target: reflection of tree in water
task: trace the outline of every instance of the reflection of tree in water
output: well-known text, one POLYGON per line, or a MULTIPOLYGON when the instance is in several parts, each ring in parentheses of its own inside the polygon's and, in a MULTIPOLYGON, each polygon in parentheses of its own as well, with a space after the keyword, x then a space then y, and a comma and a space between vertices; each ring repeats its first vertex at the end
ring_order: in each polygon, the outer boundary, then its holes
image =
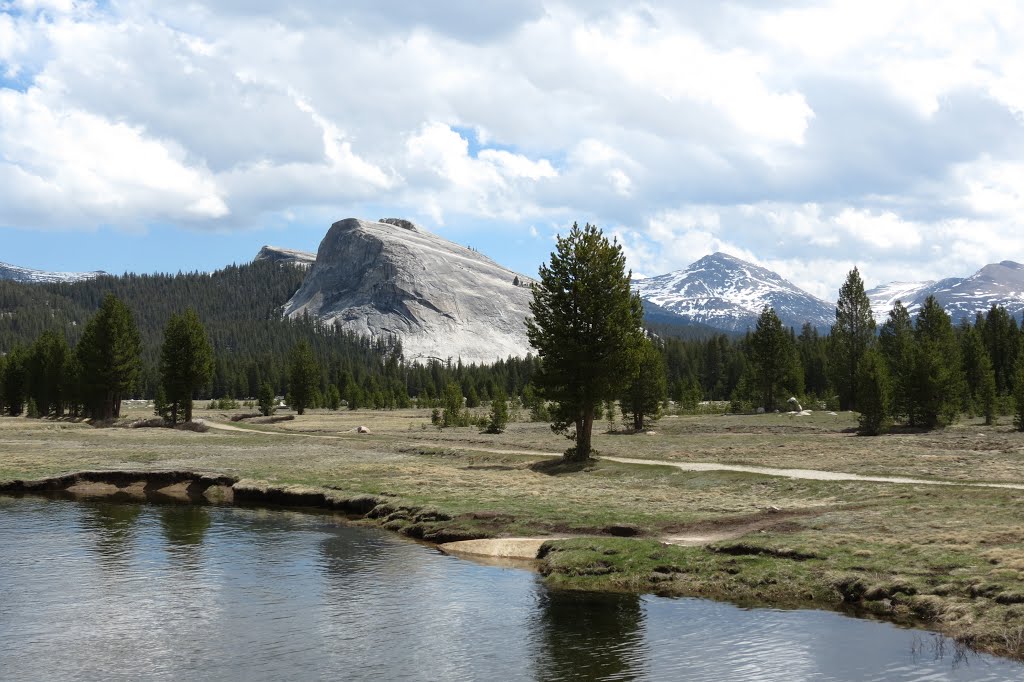
POLYGON ((138 518, 142 512, 142 505, 94 501, 85 501, 80 504, 83 510, 82 519, 83 526, 92 531, 91 536, 95 538, 95 548, 102 560, 117 560, 127 553, 135 537, 138 518))
POLYGON ((539 589, 538 602, 535 666, 537 679, 548 681, 576 679, 615 680, 631 680, 642 674, 644 661, 643 637, 644 613, 639 597, 632 595, 598 594, 539 589))
POLYGON ((164 536, 169 544, 177 546, 190 546, 201 545, 211 524, 211 518, 205 507, 189 505, 169 505, 161 507, 160 516, 160 521, 164 536))
POLYGON ((160 508, 160 524, 170 552, 180 556, 185 566, 198 565, 200 557, 199 553, 203 543, 206 532, 212 523, 208 512, 204 507, 189 505, 168 505, 160 508))

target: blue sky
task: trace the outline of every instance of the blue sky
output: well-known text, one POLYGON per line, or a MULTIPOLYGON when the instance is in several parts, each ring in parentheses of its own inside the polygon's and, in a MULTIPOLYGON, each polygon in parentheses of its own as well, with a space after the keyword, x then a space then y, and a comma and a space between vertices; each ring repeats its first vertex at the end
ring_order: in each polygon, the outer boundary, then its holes
POLYGON ((767 266, 819 296, 833 299, 847 271, 857 264, 868 284, 969 274, 988 262, 1024 259, 1024 135, 1024 8, 1011 1, 901 0, 610 2, 603 0, 450 0, 426 5, 387 0, 351 0, 345 3, 200 0, 186 4, 138 0, 0 0, 0 261, 51 270, 161 271, 206 270, 250 259, 264 243, 313 251, 333 221, 346 217, 405 217, 527 274, 548 257, 555 234, 575 221, 596 223, 624 243, 631 268, 646 276, 676 270, 718 249, 767 266))

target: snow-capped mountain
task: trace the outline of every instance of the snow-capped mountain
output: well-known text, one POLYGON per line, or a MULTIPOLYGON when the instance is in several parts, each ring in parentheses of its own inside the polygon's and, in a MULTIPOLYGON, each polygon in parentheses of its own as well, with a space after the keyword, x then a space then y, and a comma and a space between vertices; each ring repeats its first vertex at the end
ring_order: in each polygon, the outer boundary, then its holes
POLYGON ((758 317, 765 306, 773 307, 784 325, 798 329, 807 321, 820 330, 828 330, 835 321, 835 305, 805 292, 772 271, 718 251, 701 259, 682 270, 633 282, 634 287, 639 290, 641 297, 692 322, 705 324, 721 330, 742 332, 754 328, 758 317))
POLYGON ((896 300, 900 300, 912 315, 916 314, 928 296, 933 295, 957 324, 963 319, 973 321, 977 313, 985 313, 994 305, 1004 306, 1015 318, 1024 312, 1024 265, 1008 260, 999 263, 986 265, 968 278, 947 278, 937 282, 897 283, 876 287, 866 292, 871 300, 873 313, 877 323, 883 323, 896 300))
POLYGON ((10 280, 20 282, 31 283, 77 282, 91 279, 108 274, 102 271, 86 272, 51 272, 22 267, 0 262, 0 280, 10 280))
POLYGON ((316 259, 316 254, 310 252, 266 245, 262 247, 254 260, 258 261, 263 260, 268 260, 275 263, 285 263, 307 269, 311 267, 316 259))
POLYGON ((884 322, 895 303, 898 299, 905 306, 912 315, 916 315, 923 303, 929 295, 934 295, 942 291, 947 291, 965 280, 961 278, 947 278, 939 281, 895 282, 884 285, 880 285, 865 292, 871 301, 872 314, 878 324, 884 322))

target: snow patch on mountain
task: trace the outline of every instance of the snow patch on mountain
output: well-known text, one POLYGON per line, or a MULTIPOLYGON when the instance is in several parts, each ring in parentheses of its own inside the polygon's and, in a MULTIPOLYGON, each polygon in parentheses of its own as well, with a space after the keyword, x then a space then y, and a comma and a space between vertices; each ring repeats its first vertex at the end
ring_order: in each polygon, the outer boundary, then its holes
POLYGON ((83 281, 97 278, 109 274, 103 271, 83 272, 61 272, 37 270, 0 262, 0 280, 8 280, 25 283, 66 283, 83 281))
POLYGON ((836 318, 834 305, 805 292, 772 271, 724 253, 718 252, 701 259, 680 271, 633 281, 633 285, 643 298, 688 320, 728 331, 740 332, 754 328, 758 317, 765 306, 773 307, 784 324, 799 329, 806 321, 822 331, 830 328, 836 318))
POLYGON ((900 300, 912 315, 916 315, 928 297, 933 295, 951 317, 955 324, 964 319, 973 322, 978 313, 984 314, 994 305, 1005 307, 1012 316, 1019 317, 1024 310, 1024 265, 1009 260, 985 266, 967 278, 950 277, 936 282, 894 283, 873 288, 867 292, 872 304, 872 311, 879 325, 885 321, 896 300, 900 300))

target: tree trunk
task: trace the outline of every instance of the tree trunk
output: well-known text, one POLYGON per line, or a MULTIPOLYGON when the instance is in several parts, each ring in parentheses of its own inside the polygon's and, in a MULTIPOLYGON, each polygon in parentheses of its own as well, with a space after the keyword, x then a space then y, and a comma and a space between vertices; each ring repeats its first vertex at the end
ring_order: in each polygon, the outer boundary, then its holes
POLYGON ((172 426, 177 424, 178 403, 176 401, 172 403, 171 410, 171 416, 172 426))
POLYGON ((191 398, 187 398, 183 403, 184 411, 184 422, 191 422, 193 415, 193 401, 191 398))
POLYGON ((576 446, 571 450, 572 456, 565 457, 571 461, 584 461, 589 460, 591 452, 592 432, 594 417, 594 409, 591 407, 580 417, 575 420, 576 434, 575 440, 576 446))

